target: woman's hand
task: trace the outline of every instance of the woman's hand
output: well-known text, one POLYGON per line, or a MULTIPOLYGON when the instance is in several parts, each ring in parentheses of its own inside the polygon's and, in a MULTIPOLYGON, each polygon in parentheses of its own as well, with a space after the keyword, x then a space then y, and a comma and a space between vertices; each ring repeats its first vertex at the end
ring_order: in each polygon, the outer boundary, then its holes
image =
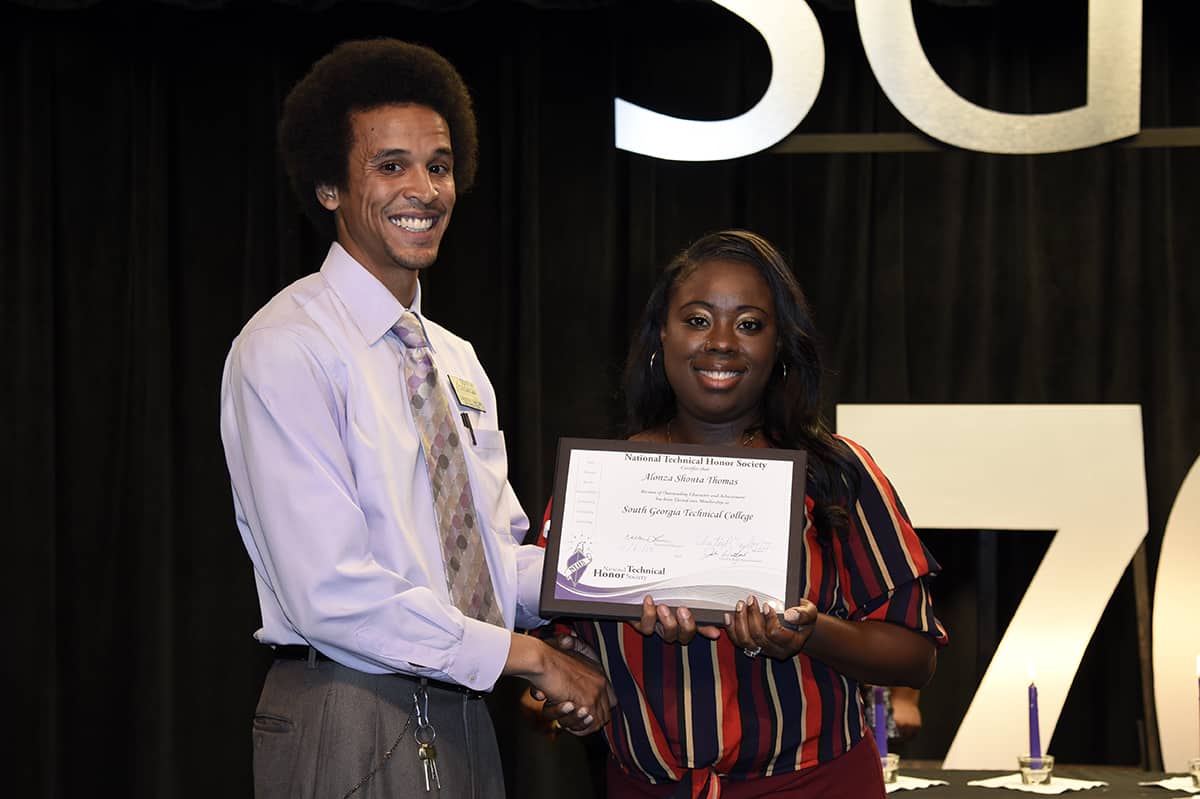
POLYGON ((642 634, 646 636, 657 634, 666 642, 687 645, 698 634, 713 641, 721 636, 721 627, 706 625, 698 625, 689 609, 685 607, 672 608, 666 605, 657 605, 651 596, 647 595, 643 600, 641 620, 629 623, 642 634))
POLYGON ((786 659, 803 650, 806 655, 861 683, 918 688, 926 684, 935 672, 937 656, 936 646, 930 637, 899 624, 881 620, 849 620, 818 612, 812 601, 804 600, 779 615, 771 608, 761 609, 753 596, 746 603, 740 602, 734 613, 726 614, 727 632, 732 643, 755 655, 761 652, 775 658, 786 659))
MULTIPOLYGON (((544 692, 531 685, 528 695, 540 708, 538 715, 543 723, 565 730, 574 735, 584 735, 594 731, 594 719, 586 708, 577 708, 572 701, 550 701, 544 692)), ((574 635, 562 635, 553 640, 547 640, 546 643, 559 651, 564 652, 598 670, 603 670, 598 655, 593 649, 574 635)), ((609 707, 616 705, 616 698, 610 683, 607 685, 609 707)))
POLYGON ((810 637, 818 614, 817 607, 809 600, 802 598, 797 606, 786 609, 783 614, 779 614, 769 605, 763 610, 754 596, 750 596, 745 602, 739 601, 734 612, 725 614, 727 634, 732 642, 748 653, 761 654, 780 660, 790 659, 802 650, 810 637))

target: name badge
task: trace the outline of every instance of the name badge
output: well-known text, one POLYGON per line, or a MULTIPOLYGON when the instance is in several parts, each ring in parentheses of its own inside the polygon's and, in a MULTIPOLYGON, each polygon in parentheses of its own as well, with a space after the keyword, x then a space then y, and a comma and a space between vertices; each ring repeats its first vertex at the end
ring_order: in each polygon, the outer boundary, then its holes
POLYGON ((447 375, 458 402, 461 406, 481 412, 486 412, 483 403, 474 384, 468 380, 451 375, 447 375))

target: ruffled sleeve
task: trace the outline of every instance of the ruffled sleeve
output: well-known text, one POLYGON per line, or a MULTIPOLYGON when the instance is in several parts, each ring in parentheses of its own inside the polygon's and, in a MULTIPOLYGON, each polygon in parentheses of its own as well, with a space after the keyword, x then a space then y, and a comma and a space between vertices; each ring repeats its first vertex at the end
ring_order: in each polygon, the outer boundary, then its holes
POLYGON ((917 535, 895 489, 865 448, 850 439, 839 436, 852 453, 859 467, 859 486, 853 507, 849 508, 849 527, 836 542, 842 585, 850 619, 888 620, 927 635, 939 645, 948 643, 947 633, 933 611, 928 582, 942 569, 917 535))

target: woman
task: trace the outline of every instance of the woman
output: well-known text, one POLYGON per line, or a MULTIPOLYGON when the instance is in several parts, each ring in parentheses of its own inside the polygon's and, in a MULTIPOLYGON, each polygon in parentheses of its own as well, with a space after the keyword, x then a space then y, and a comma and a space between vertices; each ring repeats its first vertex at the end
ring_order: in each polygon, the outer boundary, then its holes
MULTIPOLYGON (((649 298, 623 377, 633 441, 807 449, 805 556, 800 603, 781 615, 751 596, 726 613, 724 627, 697 626, 688 609, 657 605, 647 596, 640 622, 576 621, 564 644, 601 660, 618 697, 617 714, 604 732, 609 743, 608 794, 614 797, 884 796, 879 756, 864 723, 858 683, 921 686, 932 676, 944 633, 933 613, 925 580, 939 568, 917 538, 891 485, 861 446, 831 433, 820 415, 821 371, 811 316, 801 290, 779 253, 761 237, 744 231, 724 231, 701 238, 669 264, 649 298)), ((546 706, 544 714, 570 730, 584 723, 571 705, 546 706)))

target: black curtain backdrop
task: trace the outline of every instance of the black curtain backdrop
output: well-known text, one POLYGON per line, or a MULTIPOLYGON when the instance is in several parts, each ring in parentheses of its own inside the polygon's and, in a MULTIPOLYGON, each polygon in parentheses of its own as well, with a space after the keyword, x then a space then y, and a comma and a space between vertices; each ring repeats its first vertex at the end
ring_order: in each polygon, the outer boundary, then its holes
MULTIPOLYGON (((656 272, 684 244, 711 229, 741 225, 763 233, 785 251, 816 306, 830 369, 829 411, 838 403, 1139 403, 1144 411, 1152 577, 1170 503, 1200 448, 1198 394, 1200 150, 1108 147, 1022 158, 958 151, 900 154, 759 155, 723 163, 667 163, 614 150, 611 100, 617 95, 675 115, 717 119, 745 111, 765 89, 771 63, 761 38, 735 15, 707 2, 563 2, 0 4, 0 262, 2 291, 4 492, 12 557, 5 580, 5 664, 15 740, 12 795, 55 797, 110 790, 132 797, 248 796, 251 716, 267 658, 250 636, 259 622, 250 567, 237 535, 217 424, 219 376, 229 343, 250 314, 286 283, 317 268, 324 251, 289 195, 274 149, 274 127, 282 97, 313 60, 344 39, 388 34, 430 44, 458 65, 476 97, 483 145, 478 186, 460 200, 440 261, 423 279, 428 313, 473 341, 500 394, 514 486, 536 520, 547 498, 558 436, 613 436, 619 429, 618 377, 630 330, 656 272)), ((1086 2, 917 3, 922 42, 941 75, 966 98, 999 110, 1043 113, 1084 102, 1086 2)), ((925 698, 926 730, 909 752, 940 758, 986 664, 973 603, 978 569, 1000 570, 999 632, 1053 533, 1024 537, 937 533, 928 537, 949 571, 936 589, 955 637, 925 698)), ((1113 598, 1073 687, 1052 745, 1061 762, 1137 764, 1143 756, 1133 593, 1128 577, 1113 598)), ((912 131, 879 90, 863 54, 849 2, 813 3, 826 39, 826 75, 819 100, 798 132, 912 131)), ((1145 3, 1142 127, 1200 126, 1200 69, 1192 4, 1145 3)), ((513 796, 592 795, 585 774, 594 749, 539 738, 511 708, 517 687, 504 684, 493 699, 513 796)))

